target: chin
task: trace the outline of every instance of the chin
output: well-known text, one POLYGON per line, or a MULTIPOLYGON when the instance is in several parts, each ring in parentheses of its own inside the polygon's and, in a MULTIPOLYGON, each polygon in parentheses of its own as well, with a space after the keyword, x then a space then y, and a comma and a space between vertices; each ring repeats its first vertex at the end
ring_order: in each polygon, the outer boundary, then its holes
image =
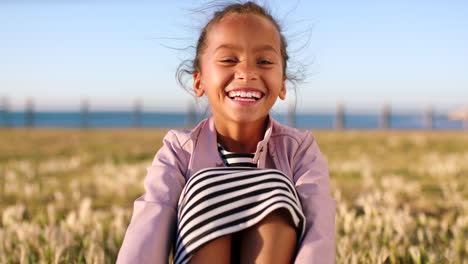
POLYGON ((258 122, 264 122, 268 115, 262 116, 254 116, 251 114, 244 114, 246 115, 237 116, 232 118, 233 121, 240 124, 250 124, 258 122))

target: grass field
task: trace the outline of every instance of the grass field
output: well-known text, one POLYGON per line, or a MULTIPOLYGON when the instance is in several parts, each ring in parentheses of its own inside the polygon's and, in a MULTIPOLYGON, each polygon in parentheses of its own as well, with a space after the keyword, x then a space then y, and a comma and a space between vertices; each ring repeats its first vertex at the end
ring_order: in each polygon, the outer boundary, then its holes
MULTIPOLYGON (((165 130, 67 130, 29 129, 11 130, 3 129, 0 134, 0 263, 114 263, 131 215, 133 200, 142 193, 142 181, 154 155, 160 146, 165 130)), ((468 263, 468 132, 368 131, 315 131, 316 138, 329 163, 333 196, 338 201, 336 225, 337 239, 337 263, 468 263)))

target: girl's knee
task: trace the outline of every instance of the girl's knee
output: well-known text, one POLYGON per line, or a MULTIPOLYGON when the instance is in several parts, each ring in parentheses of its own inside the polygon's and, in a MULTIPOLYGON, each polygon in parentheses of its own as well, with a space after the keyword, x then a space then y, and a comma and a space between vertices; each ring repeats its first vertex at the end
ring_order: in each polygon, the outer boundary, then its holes
POLYGON ((261 226, 273 226, 277 228, 294 231, 294 233, 296 233, 296 229, 295 229, 293 220, 290 213, 287 209, 283 208, 281 208, 272 212, 265 217, 258 225, 261 226))
POLYGON ((245 230, 241 233, 242 237, 241 242, 241 263, 290 263, 294 256, 296 248, 297 238, 297 232, 293 225, 291 217, 289 213, 286 209, 279 209, 269 214, 260 222, 256 225, 250 228, 245 230))
POLYGON ((194 253, 189 263, 191 264, 206 263, 230 263, 231 253, 231 247, 232 239, 231 235, 226 235, 213 240, 204 245, 194 253))

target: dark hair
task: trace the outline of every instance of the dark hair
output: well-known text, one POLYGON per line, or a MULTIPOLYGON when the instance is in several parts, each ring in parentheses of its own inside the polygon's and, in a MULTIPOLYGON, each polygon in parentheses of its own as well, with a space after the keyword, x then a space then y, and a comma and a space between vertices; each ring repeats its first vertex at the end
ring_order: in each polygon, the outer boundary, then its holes
POLYGON ((287 68, 289 58, 287 50, 287 43, 280 26, 267 9, 251 1, 244 3, 235 3, 223 6, 220 10, 215 12, 213 16, 209 21, 202 29, 195 48, 195 58, 192 60, 186 60, 181 62, 176 71, 176 80, 182 87, 192 93, 192 90, 185 87, 184 76, 187 74, 192 75, 192 74, 200 71, 200 58, 206 46, 206 40, 210 27, 215 24, 228 15, 233 14, 254 14, 265 18, 272 22, 275 27, 278 31, 280 38, 280 44, 283 67, 283 74, 289 81, 296 81, 300 79, 289 75, 286 70, 287 68))

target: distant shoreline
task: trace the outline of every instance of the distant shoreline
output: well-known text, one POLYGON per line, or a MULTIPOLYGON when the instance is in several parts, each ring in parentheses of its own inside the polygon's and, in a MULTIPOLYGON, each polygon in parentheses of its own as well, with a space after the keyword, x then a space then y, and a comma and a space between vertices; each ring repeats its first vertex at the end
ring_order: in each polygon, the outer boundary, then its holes
MULTIPOLYGON (((105 128, 142 128, 146 129, 161 128, 180 128, 193 127, 206 116, 199 113, 171 113, 149 112, 76 112, 0 112, 0 127, 8 127, 15 128, 24 127, 47 128, 84 128, 88 129, 105 128)), ((286 113, 272 113, 273 118, 284 124, 299 128, 318 130, 335 130, 339 121, 343 130, 379 130, 385 127, 392 130, 464 130, 463 121, 449 120, 446 115, 433 114, 429 123, 423 113, 412 112, 406 113, 395 113, 389 112, 385 117, 378 113, 352 113, 342 112, 339 119, 336 113, 297 113, 293 115, 286 113)))

